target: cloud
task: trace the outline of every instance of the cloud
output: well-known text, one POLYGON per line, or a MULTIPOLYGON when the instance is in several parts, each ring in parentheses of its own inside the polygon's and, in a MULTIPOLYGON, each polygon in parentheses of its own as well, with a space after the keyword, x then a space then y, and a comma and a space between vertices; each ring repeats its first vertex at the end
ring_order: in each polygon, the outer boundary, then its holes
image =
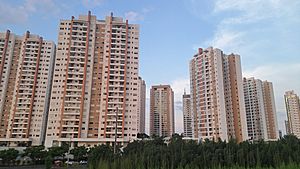
POLYGON ((183 122, 182 101, 182 96, 184 93, 184 89, 188 95, 189 92, 190 90, 189 79, 187 78, 179 78, 171 82, 171 88, 173 89, 174 93, 174 102, 175 126, 175 132, 178 133, 183 133, 184 129, 183 128, 183 122))
POLYGON ((234 16, 224 20, 225 21, 222 22, 231 24, 236 23, 249 23, 256 22, 260 20, 277 17, 282 15, 287 12, 286 10, 281 7, 286 6, 286 2, 279 0, 266 0, 262 1, 258 0, 245 0, 241 1, 235 0, 218 0, 215 2, 214 13, 227 12, 237 12, 234 16))
POLYGON ((103 4, 104 0, 82 0, 82 4, 87 8, 94 8, 103 4))
POLYGON ((139 11, 141 12, 133 11, 129 11, 124 14, 126 19, 132 22, 144 21, 146 15, 155 9, 152 7, 146 7, 144 8, 143 8, 139 11))
POLYGON ((242 32, 237 32, 225 30, 222 29, 218 31, 213 38, 214 39, 209 40, 204 43, 206 47, 207 46, 212 46, 223 50, 226 52, 237 52, 240 47, 244 44, 243 38, 242 38, 245 34, 242 32))
POLYGON ((62 10, 60 5, 58 5, 62 3, 60 1, 50 0, 26 0, 21 3, 21 4, 10 2, 1 2, 0 11, 0 24, 20 24, 24 23, 28 21, 30 16, 34 14, 39 13, 39 15, 43 15, 47 17, 49 17, 49 13, 50 14, 58 15, 62 10))
POLYGON ((132 22, 136 22, 139 21, 144 20, 144 16, 138 13, 133 11, 130 11, 125 13, 125 18, 132 22))
POLYGON ((196 0, 185 0, 184 3, 184 4, 188 11, 190 13, 198 18, 200 18, 202 20, 208 20, 210 17, 212 9, 213 11, 214 5, 214 0, 200 0, 202 1, 196 0))
POLYGON ((174 93, 174 100, 175 102, 183 100, 182 99, 182 95, 184 94, 184 90, 187 92, 185 93, 189 93, 190 89, 189 82, 189 78, 179 78, 177 79, 172 81, 171 84, 171 88, 173 89, 174 93))
POLYGON ((1 2, 0 9, 0 24, 12 24, 23 23, 27 21, 28 17, 28 15, 24 7, 20 6, 16 7, 6 3, 1 2))
POLYGON ((300 18, 300 1, 286 0, 288 1, 278 0, 245 0, 241 1, 237 0, 215 0, 214 6, 212 14, 217 18, 217 27, 212 37, 198 46, 212 46, 217 47, 227 52, 234 52, 241 55, 244 76, 249 77, 253 77, 273 82, 279 129, 285 131, 284 122, 286 115, 283 96, 285 91, 290 90, 294 90, 300 93, 300 79, 298 77, 300 73, 299 47, 300 39, 300 35, 297 28, 300 26, 300 20, 295 18, 300 18))
MULTIPOLYGON (((179 78, 175 80, 173 80, 170 84, 170 85, 174 93, 174 102, 175 128, 175 132, 178 133, 183 133, 183 121, 182 102, 182 96, 185 90, 187 94, 189 93, 190 89, 189 82, 189 78, 179 78)), ((149 85, 148 87, 147 85, 146 100, 146 133, 149 133, 149 129, 150 113, 150 91, 151 85, 149 85)))
POLYGON ((279 129, 280 129, 285 132, 284 120, 286 120, 286 113, 284 99, 284 95, 285 91, 292 90, 293 90, 298 94, 300 94, 300 79, 298 78, 300 74, 300 63, 288 64, 290 63, 277 63, 275 64, 270 64, 262 66, 259 66, 253 69, 245 70, 243 74, 244 74, 244 77, 254 77, 262 80, 266 80, 272 82, 273 84, 277 113, 277 117, 279 129))
MULTIPOLYGON (((217 46, 226 51, 234 52, 238 49, 246 54, 252 53, 252 51, 257 49, 249 48, 248 46, 256 47, 258 46, 262 47, 261 42, 265 42, 266 40, 270 40, 272 46, 276 42, 282 46, 287 46, 282 42, 294 41, 299 42, 299 34, 295 35, 295 31, 293 28, 299 27, 300 21, 299 19, 294 19, 300 17, 300 1, 294 1, 290 0, 286 1, 278 0, 266 0, 262 1, 258 0, 245 0, 241 1, 237 0, 215 0, 213 9, 210 15, 215 17, 217 22, 217 27, 214 33, 213 37, 203 42, 199 46, 217 46), (294 38, 298 36, 298 38, 294 38)), ((295 44, 292 44, 293 48, 296 49, 295 44)), ((195 48, 194 44, 193 48, 195 48)))

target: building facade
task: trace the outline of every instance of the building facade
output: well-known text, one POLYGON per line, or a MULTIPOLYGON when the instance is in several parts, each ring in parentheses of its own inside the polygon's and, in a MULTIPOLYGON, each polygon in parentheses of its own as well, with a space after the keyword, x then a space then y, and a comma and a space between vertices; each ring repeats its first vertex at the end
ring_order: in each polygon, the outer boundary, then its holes
POLYGON ((300 103, 299 96, 293 91, 287 91, 284 96, 285 100, 286 109, 287 113, 287 119, 288 119, 286 124, 287 132, 288 134, 292 134, 299 138, 300 138, 300 103))
POLYGON ((138 104, 137 125, 138 133, 145 133, 145 111, 146 95, 146 84, 144 80, 140 77, 139 76, 138 87, 138 104))
POLYGON ((182 103, 183 101, 183 113, 184 135, 185 137, 189 137, 192 138, 193 136, 193 123, 192 118, 191 105, 191 101, 190 94, 186 94, 185 91, 183 97, 182 103))
POLYGON ((234 54, 226 55, 219 49, 210 47, 204 50, 199 48, 198 53, 194 55, 193 59, 190 62, 191 107, 193 118, 193 123, 194 137, 200 139, 218 140, 219 139, 228 141, 231 138, 235 139, 239 142, 248 139, 244 100, 243 85, 241 69, 240 56, 234 54))
POLYGON ((61 145, 66 142, 80 146, 80 145, 91 146, 103 143, 113 144, 116 136, 117 138, 117 144, 124 144, 137 137, 138 130, 137 125, 138 91, 139 31, 139 25, 131 24, 119 17, 108 16, 103 20, 99 20, 89 12, 88 15, 80 15, 78 19, 73 16, 71 20, 62 20, 60 21, 52 90, 50 105, 46 139, 46 147, 61 145))
POLYGON ((150 135, 154 135, 164 137, 169 137, 173 134, 175 129, 174 124, 174 94, 170 86, 168 85, 159 85, 155 86, 152 86, 151 90, 150 91, 150 135))
POLYGON ((246 114, 247 120, 248 136, 250 140, 266 140, 267 138, 267 130, 266 117, 263 92, 263 85, 261 80, 252 78, 244 78, 243 81, 244 90, 245 104, 246 114))
POLYGON ((264 81, 262 82, 263 92, 264 106, 265 112, 267 135, 267 139, 270 140, 277 140, 279 137, 279 132, 277 120, 277 116, 275 102, 273 86, 272 82, 264 81))
POLYGON ((0 119, 0 144, 7 146, 21 146, 40 145, 44 143, 45 139, 46 122, 48 112, 54 61, 55 57, 55 46, 54 42, 45 40, 40 36, 31 34, 27 31, 24 36, 19 36, 8 31, 5 33, 0 33, 0 57, 1 62, 0 73, 0 119))
POLYGON ((290 134, 290 130, 288 120, 285 120, 285 124, 286 134, 289 135, 290 134))

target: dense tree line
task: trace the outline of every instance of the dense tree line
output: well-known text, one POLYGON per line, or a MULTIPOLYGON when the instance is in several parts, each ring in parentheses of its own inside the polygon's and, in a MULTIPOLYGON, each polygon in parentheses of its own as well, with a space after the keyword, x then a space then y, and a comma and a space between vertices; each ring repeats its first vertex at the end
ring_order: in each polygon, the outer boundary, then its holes
MULTIPOLYGON (((52 163, 55 158, 59 159, 63 159, 70 148, 66 144, 66 146, 57 147, 53 147, 46 150, 44 146, 37 146, 27 147, 23 152, 19 152, 19 151, 12 148, 5 150, 1 150, 0 153, 1 164, 0 166, 19 165, 21 157, 28 157, 32 160, 32 164, 44 164, 46 159, 47 159, 52 163)), ((75 149, 79 149, 79 147, 75 149)), ((75 152, 74 155, 75 157, 75 152)))
POLYGON ((147 140, 135 141, 129 144, 114 156, 112 147, 105 145, 98 146, 91 150, 89 157, 89 164, 91 169, 115 169, 119 168, 126 169, 187 169, 210 168, 276 168, 280 167, 289 168, 300 168, 300 140, 293 136, 286 136, 278 141, 264 142, 265 141, 252 142, 246 141, 238 144, 235 140, 230 140, 228 143, 220 140, 216 141, 212 141, 206 140, 202 142, 198 143, 194 141, 190 141, 182 140, 182 137, 178 135, 174 135, 168 143, 161 138, 156 138, 152 140, 147 140))
POLYGON ((65 161, 68 152, 74 156, 73 161, 88 160, 89 169, 168 169, 188 169, 209 168, 213 169, 226 168, 273 168, 292 169, 300 168, 300 140, 295 137, 290 135, 275 141, 266 142, 262 141, 254 142, 246 141, 238 144, 234 139, 226 142, 220 140, 216 141, 207 140, 200 142, 189 140, 183 140, 182 137, 176 134, 171 139, 167 141, 160 137, 155 137, 151 139, 144 139, 130 143, 125 147, 118 147, 118 150, 115 154, 111 145, 99 145, 92 148, 87 148, 82 146, 69 150, 68 144, 61 147, 53 147, 46 150, 44 146, 27 147, 21 155, 17 150, 11 149, 0 151, 0 157, 5 165, 15 164, 15 161, 18 156, 26 156, 31 158, 33 164, 45 164, 46 168, 50 168, 54 161, 58 159, 65 161))

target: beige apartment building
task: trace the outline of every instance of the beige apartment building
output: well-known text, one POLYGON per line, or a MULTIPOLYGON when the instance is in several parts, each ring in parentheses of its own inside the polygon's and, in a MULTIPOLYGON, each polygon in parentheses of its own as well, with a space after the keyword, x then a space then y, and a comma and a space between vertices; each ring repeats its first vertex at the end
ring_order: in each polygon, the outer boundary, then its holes
POLYGON ((24 36, 19 36, 8 31, 5 33, 0 33, 0 84, 0 144, 7 146, 21 146, 40 145, 44 143, 47 118, 49 103, 53 69, 55 54, 55 46, 54 42, 45 40, 40 36, 31 34, 27 31, 24 36))
POLYGON ((300 138, 300 103, 299 96, 292 90, 293 91, 289 91, 285 92, 284 99, 285 97, 285 102, 287 114, 287 119, 286 125, 288 133, 288 134, 292 134, 299 138, 300 138))
POLYGON ((244 89, 245 105, 247 121, 248 132, 248 136, 250 140, 266 140, 267 138, 267 132, 266 119, 265 114, 266 116, 264 105, 262 81, 258 79, 250 78, 245 78, 243 79, 244 83, 243 82, 244 89))
POLYGON ((174 121, 174 94, 170 86, 171 85, 155 85, 157 86, 152 86, 150 92, 150 135, 154 135, 164 137, 170 137, 175 132, 174 121))
POLYGON ((258 80, 260 79, 250 78, 244 78, 244 85, 243 83, 244 89, 245 103, 248 131, 248 135, 250 140, 275 140, 279 138, 275 105, 273 89, 273 86, 271 82, 258 80))
POLYGON ((145 112, 146 94, 146 84, 144 80, 140 77, 139 76, 138 85, 138 102, 137 119, 137 125, 138 133, 145 133, 145 112))
POLYGON ((243 84, 241 68, 240 56, 235 54, 226 55, 219 49, 210 47, 206 49, 199 48, 198 53, 196 53, 190 63, 190 74, 191 96, 191 109, 193 117, 193 122, 194 138, 203 139, 217 140, 219 139, 228 141, 231 138, 235 139, 239 142, 248 139, 246 117, 243 88, 243 84))
POLYGON ((274 94, 273 86, 272 82, 264 81, 262 83, 263 90, 263 94, 265 113, 266 122, 267 132, 267 139, 270 140, 275 140, 279 139, 279 131, 278 127, 276 110, 274 94))
POLYGON ((188 137, 193 138, 193 123, 192 119, 191 104, 191 99, 190 94, 186 94, 186 92, 184 92, 183 98, 182 103, 183 101, 183 115, 184 133, 183 133, 185 137, 188 137))
POLYGON ((108 16, 103 20, 99 20, 89 12, 88 15, 80 15, 77 19, 73 16, 71 20, 62 20, 60 21, 52 90, 45 146, 49 147, 71 142, 71 145, 79 145, 92 146, 98 144, 105 143, 112 144, 116 136, 118 144, 124 144, 136 138, 138 130, 137 125, 138 94, 139 40, 139 25, 131 24, 119 17, 108 16), (115 122, 117 119, 117 128, 115 122), (117 135, 114 134, 116 129, 117 135))

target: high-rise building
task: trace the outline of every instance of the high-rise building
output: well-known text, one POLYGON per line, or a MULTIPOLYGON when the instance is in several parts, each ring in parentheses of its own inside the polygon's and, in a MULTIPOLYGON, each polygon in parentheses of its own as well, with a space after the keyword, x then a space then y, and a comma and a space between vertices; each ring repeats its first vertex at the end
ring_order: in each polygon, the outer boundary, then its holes
POLYGON ((262 82, 263 92, 264 105, 265 113, 266 123, 268 140, 277 140, 279 137, 277 118, 276 109, 275 103, 273 86, 272 82, 264 81, 262 82))
POLYGON ((113 144, 116 136, 117 138, 117 144, 124 144, 137 137, 137 118, 138 98, 138 72, 139 50, 139 25, 131 24, 119 17, 108 16, 103 20, 99 20, 89 12, 88 15, 80 15, 78 19, 74 17, 70 20, 62 20, 60 21, 53 81, 47 130, 46 147, 60 145, 66 142, 72 145, 79 145, 91 146, 102 143, 106 143, 113 144))
POLYGON ((137 126, 138 132, 139 133, 145 133, 145 110, 146 94, 146 84, 144 80, 140 77, 139 76, 138 87, 138 107, 137 122, 138 128, 137 126))
POLYGON ((193 136, 193 129, 192 127, 193 123, 192 119, 191 104, 190 94, 186 94, 184 91, 183 100, 183 114, 184 130, 184 135, 185 137, 189 137, 192 138, 193 136))
POLYGON ((171 137, 174 132, 174 94, 170 86, 171 85, 158 85, 156 86, 152 86, 151 90, 150 91, 150 134, 153 135, 165 137, 171 137))
POLYGON ((215 140, 219 139, 228 141, 231 138, 235 139, 239 142, 248 139, 244 100, 243 85, 240 59, 239 55, 232 54, 228 55, 224 54, 220 49, 210 47, 204 50, 200 48, 197 54, 196 53, 190 63, 191 106, 193 118, 194 137, 200 139, 208 139, 215 140))
POLYGON ((290 130, 288 120, 285 120, 285 124, 286 134, 289 135, 290 133, 290 131, 289 128, 290 130))
POLYGON ((267 138, 266 126, 266 122, 264 104, 262 88, 262 81, 258 79, 250 78, 244 78, 244 84, 243 82, 244 89, 245 105, 247 121, 248 132, 248 136, 250 140, 263 140, 267 138))
POLYGON ((284 96, 285 100, 286 109, 287 113, 287 123, 286 127, 287 127, 288 134, 292 134, 299 138, 300 138, 300 103, 299 96, 292 91, 287 91, 284 96))
POLYGON ((54 42, 45 40, 40 36, 31 34, 27 31, 24 36, 19 36, 8 31, 5 33, 0 33, 0 58, 1 56, 0 74, 0 144, 8 146, 22 146, 39 145, 43 144, 45 139, 46 121, 48 112, 50 95, 53 69, 55 54, 55 46, 54 42))

